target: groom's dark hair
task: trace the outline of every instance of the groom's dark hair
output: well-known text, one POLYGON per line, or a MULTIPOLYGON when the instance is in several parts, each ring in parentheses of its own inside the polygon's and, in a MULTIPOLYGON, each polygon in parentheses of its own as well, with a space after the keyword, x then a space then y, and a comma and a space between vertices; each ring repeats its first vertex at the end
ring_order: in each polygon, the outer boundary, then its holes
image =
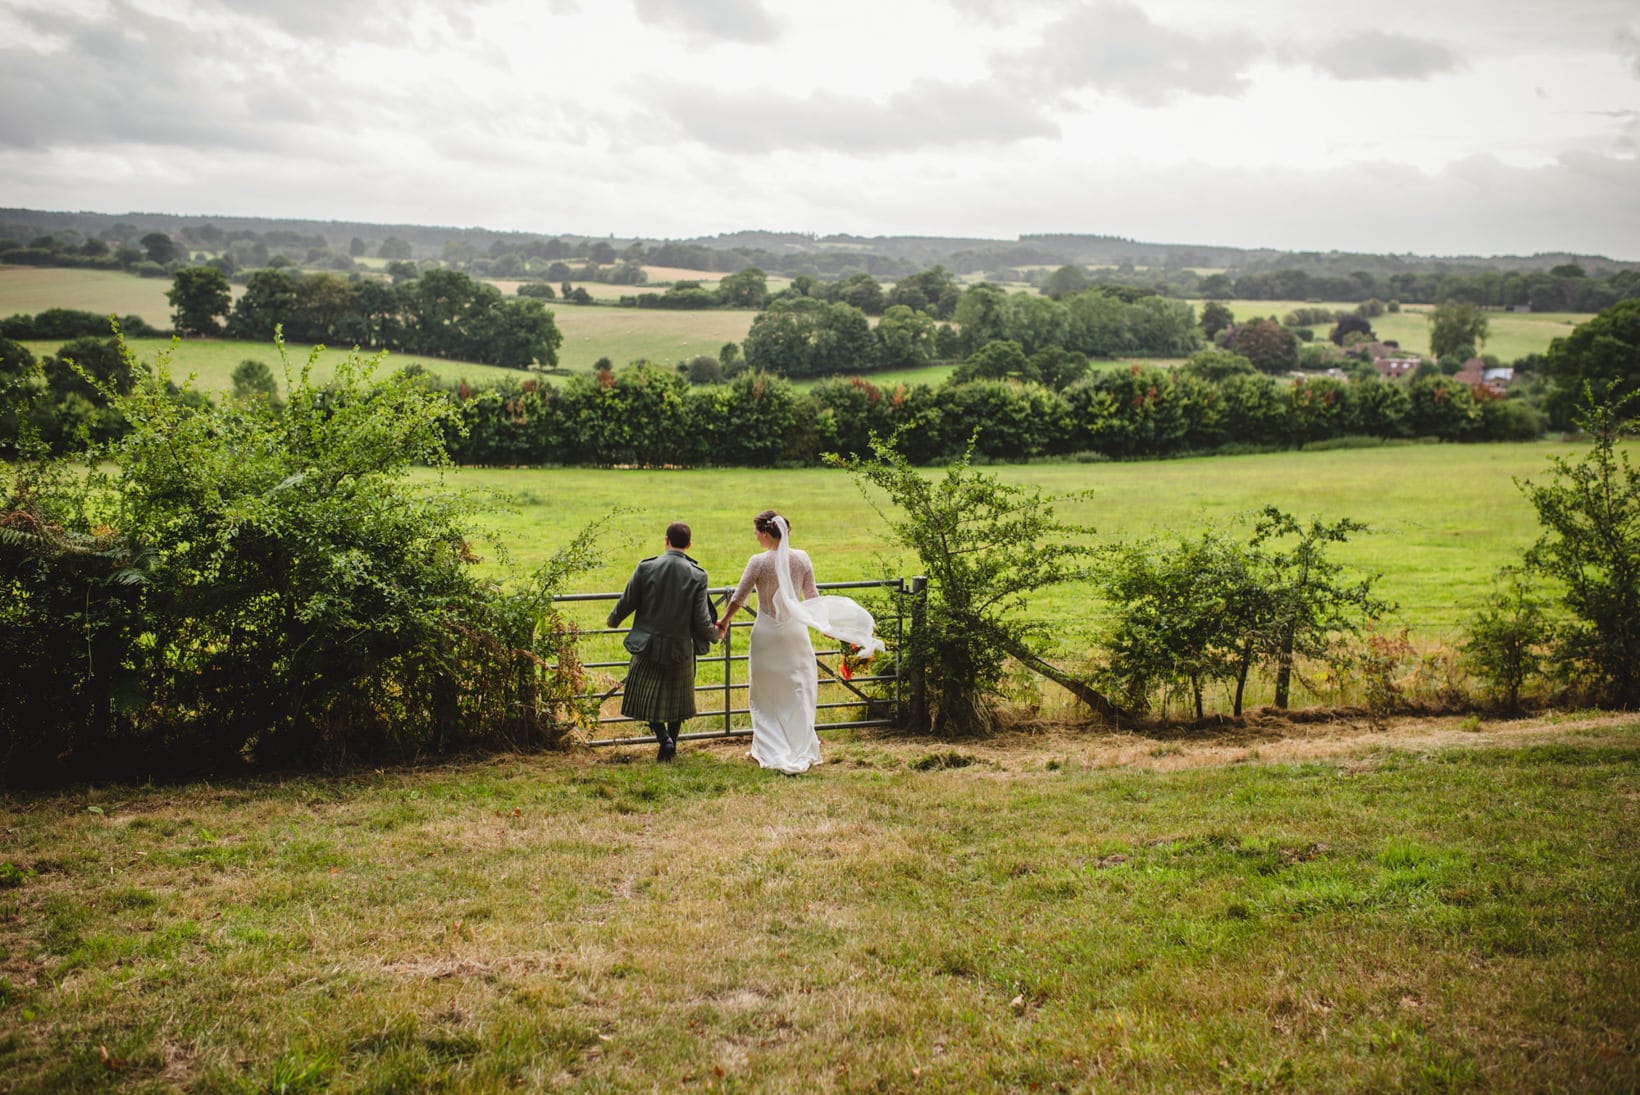
POLYGON ((692 539, 690 526, 682 522, 673 522, 666 528, 666 539, 669 546, 675 548, 682 549, 690 547, 692 539))

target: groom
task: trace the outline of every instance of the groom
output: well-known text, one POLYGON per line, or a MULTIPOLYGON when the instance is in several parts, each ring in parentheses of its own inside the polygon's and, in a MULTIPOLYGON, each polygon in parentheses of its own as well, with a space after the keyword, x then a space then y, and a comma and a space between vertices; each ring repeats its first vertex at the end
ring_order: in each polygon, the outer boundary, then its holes
POLYGON ((676 521, 666 528, 664 554, 641 560, 608 618, 607 626, 616 629, 629 614, 637 613, 624 645, 631 656, 620 709, 623 716, 647 723, 659 742, 658 761, 673 760, 682 721, 695 715, 695 657, 708 651, 717 634, 707 591, 707 573, 685 552, 692 542, 689 525, 676 521))

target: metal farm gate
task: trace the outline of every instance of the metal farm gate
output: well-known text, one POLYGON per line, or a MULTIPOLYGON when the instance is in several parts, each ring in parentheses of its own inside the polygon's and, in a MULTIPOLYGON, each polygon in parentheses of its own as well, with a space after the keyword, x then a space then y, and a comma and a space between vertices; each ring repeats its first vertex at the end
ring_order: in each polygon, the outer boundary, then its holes
MULTIPOLYGON (((820 684, 816 731, 902 724, 910 707, 922 704, 917 680, 904 661, 907 633, 920 617, 927 579, 916 577, 817 584, 820 591, 883 591, 867 603, 877 618, 877 632, 889 649, 848 677, 843 670, 844 645, 814 635, 820 684)), ((615 678, 629 664, 621 641, 631 629, 603 627, 611 605, 622 595, 619 591, 558 595, 554 603, 578 628, 576 643, 582 667, 597 682, 587 695, 598 700, 597 728, 590 745, 653 744, 654 738, 644 726, 640 737, 625 732, 635 724, 619 714, 619 694, 624 681, 615 678), (596 617, 585 609, 596 607, 596 617)), ((736 636, 750 628, 757 614, 747 605, 741 610, 745 618, 734 621, 724 642, 697 659, 696 717, 686 722, 679 740, 750 736, 747 669, 748 655, 737 651, 736 636)), ((712 587, 707 593, 719 615, 734 587, 712 587)))

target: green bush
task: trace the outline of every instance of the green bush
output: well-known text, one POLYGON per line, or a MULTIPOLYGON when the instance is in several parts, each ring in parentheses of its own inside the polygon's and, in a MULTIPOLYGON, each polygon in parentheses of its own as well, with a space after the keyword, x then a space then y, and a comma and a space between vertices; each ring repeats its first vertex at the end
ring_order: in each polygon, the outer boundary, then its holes
POLYGON ((1557 657, 1571 674, 1595 687, 1604 701, 1624 706, 1640 705, 1640 473, 1617 443, 1636 424, 1630 409, 1640 397, 1640 392, 1618 393, 1618 383, 1608 382, 1597 401, 1591 385, 1585 385, 1584 404, 1575 421, 1594 439, 1583 459, 1551 458, 1552 481, 1539 485, 1524 483, 1521 487, 1536 510, 1543 533, 1526 555, 1526 564, 1564 587, 1563 603, 1574 619, 1557 638, 1557 657))
POLYGON ((77 471, 53 464, 19 464, 0 521, 0 579, 9 593, 0 612, 0 657, 16 676, 0 720, 0 779, 12 783, 228 769, 246 763, 312 765, 373 758, 400 758, 472 745, 537 746, 555 742, 576 720, 574 671, 542 672, 557 650, 549 594, 568 574, 590 562, 590 528, 517 592, 478 579, 466 529, 476 505, 452 493, 413 485, 404 474, 414 463, 443 464, 443 425, 453 408, 442 394, 400 374, 377 380, 374 361, 350 357, 323 388, 311 380, 313 357, 297 370, 284 360, 288 403, 282 411, 265 399, 233 401, 219 408, 174 396, 164 359, 126 394, 104 385, 101 393, 131 427, 77 471))
POLYGON ((1468 637, 1461 646, 1466 664, 1486 683, 1494 698, 1509 710, 1518 710, 1523 687, 1543 673, 1554 630, 1542 601, 1534 595, 1520 574, 1511 570, 1505 572, 1506 587, 1472 616, 1467 627, 1468 637))

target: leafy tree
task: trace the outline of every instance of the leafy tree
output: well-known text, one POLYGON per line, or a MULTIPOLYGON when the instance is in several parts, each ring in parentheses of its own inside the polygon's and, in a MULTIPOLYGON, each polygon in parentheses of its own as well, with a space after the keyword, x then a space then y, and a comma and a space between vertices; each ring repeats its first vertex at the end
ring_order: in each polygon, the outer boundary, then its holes
POLYGON ((334 343, 347 340, 346 333, 350 327, 358 327, 356 285, 345 278, 333 273, 317 272, 294 276, 295 299, 293 311, 286 321, 286 335, 304 342, 334 343))
POLYGON ((1463 359, 1474 356, 1477 349, 1485 343, 1489 329, 1488 319, 1479 305, 1466 301, 1449 299, 1441 302, 1429 314, 1431 353, 1438 359, 1453 357, 1463 359))
POLYGON ((1042 292, 1056 301, 1083 291, 1089 287, 1090 282, 1084 271, 1078 266, 1065 265, 1058 268, 1051 274, 1043 285, 1042 292))
POLYGON ((1197 719, 1204 717, 1205 687, 1217 681, 1236 680, 1235 714, 1240 715, 1242 696, 1254 649, 1251 638, 1268 612, 1268 595, 1259 585, 1250 553, 1214 529, 1193 540, 1185 539, 1172 548, 1155 541, 1109 547, 1100 553, 1096 583, 1116 613, 1105 640, 1109 655, 1101 675, 1124 706, 1140 712, 1149 708, 1155 691, 1179 685, 1189 691, 1197 719))
POLYGON ((720 383, 723 379, 723 367, 717 357, 707 354, 694 356, 686 362, 679 362, 678 370, 686 377, 691 385, 706 385, 720 383))
POLYGON ((1004 307, 1004 324, 1007 338, 1020 344, 1025 353, 1032 354, 1052 346, 1064 346, 1068 337, 1068 312, 1065 306, 1057 301, 1029 293, 1021 292, 1009 295, 1004 307))
POLYGON ((1097 357, 1115 357, 1138 349, 1132 328, 1132 307, 1117 298, 1098 290, 1090 290, 1072 297, 1066 302, 1068 329, 1066 347, 1097 357))
POLYGON ((1258 371, 1251 361, 1243 355, 1220 349, 1207 349, 1192 354, 1180 369, 1211 383, 1218 383, 1232 376, 1254 374, 1258 371))
POLYGON ((1228 306, 1218 300, 1207 300, 1202 307, 1200 325, 1206 337, 1210 340, 1214 339, 1220 332, 1234 325, 1234 315, 1228 306))
POLYGON ((1031 355, 1029 362, 1029 375, 1033 375, 1045 386, 1056 391, 1062 391, 1079 382, 1088 375, 1089 363, 1086 355, 1056 346, 1049 346, 1031 355))
POLYGON ((1307 526, 1273 506, 1265 506, 1256 524, 1250 547, 1259 552, 1269 604, 1260 626, 1253 632, 1253 649, 1276 666, 1274 705, 1280 709, 1288 706, 1296 656, 1320 657, 1329 652, 1338 636, 1357 632, 1361 618, 1376 618, 1389 608, 1371 593, 1375 575, 1351 581, 1342 565, 1327 556, 1327 545, 1346 542, 1353 533, 1366 530, 1364 525, 1346 517, 1330 524, 1313 517, 1307 526))
POLYGON ((869 369, 876 363, 876 344, 868 320, 858 309, 843 303, 827 303, 809 298, 793 298, 775 301, 754 319, 744 343, 744 356, 751 369, 797 378, 842 374, 869 369))
MULTIPOLYGON (((970 452, 933 480, 919 473, 890 442, 877 438, 870 457, 830 458, 830 463, 854 473, 862 491, 883 516, 897 542, 916 552, 929 579, 926 624, 914 631, 913 669, 924 674, 933 707, 926 719, 935 733, 960 736, 994 729, 1005 665, 1010 656, 1064 684, 1069 680, 1037 651, 1047 627, 1023 617, 1029 595, 1085 575, 1086 540, 1093 530, 1057 520, 1052 499, 972 469, 970 452), (879 488, 898 512, 890 517, 866 486, 879 488)), ((1093 689, 1072 680, 1078 695, 1105 715, 1122 713, 1093 689)))
POLYGON ((44 393, 45 379, 35 355, 25 346, 8 338, 0 337, 0 457, 13 460, 27 447, 31 412, 44 393))
POLYGON ((175 243, 166 233, 152 232, 142 237, 140 241, 148 261, 163 266, 172 262, 178 257, 175 243))
POLYGON ((459 356, 485 363, 520 368, 532 366, 546 368, 555 367, 563 337, 552 314, 538 299, 491 300, 488 307, 472 319, 469 327, 470 341, 459 356))
POLYGON ((1624 431, 1635 424, 1630 410, 1640 393, 1620 393, 1610 384, 1597 398, 1591 385, 1575 421, 1594 441, 1588 453, 1578 461, 1556 456, 1550 461, 1551 480, 1543 484, 1524 483, 1520 486, 1536 510, 1543 533, 1526 555, 1527 564, 1563 587, 1562 600, 1576 620, 1563 633, 1558 649, 1563 660, 1587 673, 1607 700, 1626 707, 1640 703, 1640 475, 1618 444, 1624 431))
POLYGON ((1617 394, 1640 390, 1640 299, 1631 299, 1613 305, 1578 326, 1568 335, 1553 340, 1542 366, 1554 386, 1548 401, 1552 421, 1561 428, 1571 423, 1578 401, 1583 398, 1586 386, 1595 391, 1609 390, 1617 394))
POLYGON ((277 328, 295 318, 298 304, 296 276, 284 270, 261 270, 251 274, 247 280, 245 290, 235 304, 227 326, 227 334, 233 338, 254 341, 267 341, 272 339, 277 328))
POLYGON ((110 393, 123 396, 132 390, 140 371, 133 359, 123 351, 117 338, 86 338, 73 339, 59 348, 55 355, 46 358, 43 363, 45 375, 51 391, 57 395, 74 394, 83 396, 101 404, 106 403, 110 393))
POLYGON ((387 260, 410 260, 413 256, 413 249, 411 244, 395 236, 390 236, 382 240, 378 248, 378 257, 387 260))
POLYGON ((264 362, 253 359, 245 359, 231 373, 232 387, 231 398, 236 401, 263 400, 273 404, 280 403, 279 385, 270 367, 264 362))
POLYGON ((965 383, 977 380, 1004 380, 1011 379, 1024 381, 1036 379, 1032 371, 1030 361, 1018 343, 1011 340, 998 340, 987 344, 969 356, 952 376, 952 383, 965 383))
POLYGON ((768 298, 767 277, 763 270, 756 267, 747 267, 739 272, 725 277, 719 281, 718 298, 724 307, 742 309, 758 309, 764 306, 768 298))
POLYGON ((1235 329, 1232 345, 1234 351, 1250 360, 1260 371, 1271 374, 1282 374, 1296 369, 1298 365, 1297 338, 1274 319, 1258 318, 1235 329))
POLYGON ((1200 291, 1203 297, 1210 301, 1220 301, 1233 298, 1235 294, 1235 288, 1229 276, 1223 273, 1215 273, 1203 278, 1200 284, 1200 291))
POLYGON ((885 297, 881 286, 870 274, 861 272, 850 276, 827 287, 826 299, 842 302, 859 309, 867 315, 881 315, 885 307, 885 297))
POLYGON ((964 353, 972 353, 990 342, 1008 338, 1008 327, 1006 315, 1007 293, 990 283, 980 283, 965 290, 957 304, 953 319, 960 332, 964 353))
POLYGON ((282 765, 411 756, 477 744, 517 748, 557 741, 576 716, 541 666, 554 657, 550 594, 566 572, 592 562, 585 536, 518 594, 504 593, 475 573, 464 524, 473 511, 460 492, 425 490, 406 476, 412 463, 442 463, 442 423, 454 410, 443 394, 403 377, 374 383, 371 364, 350 357, 322 388, 312 382, 312 357, 298 372, 286 364, 290 401, 280 416, 260 400, 211 406, 174 398, 164 359, 127 394, 103 393, 133 428, 88 474, 37 478, 7 499, 0 564, 11 597, 0 625, 0 657, 21 674, 0 716, 0 744, 12 778, 102 777, 241 768, 247 760, 282 765))
POLYGON ((948 320, 952 318, 961 295, 961 291, 954 277, 939 264, 929 269, 900 279, 886 295, 884 303, 889 307, 901 303, 917 311, 925 312, 937 320, 948 320))
POLYGON ((925 313, 915 311, 907 305, 897 304, 884 311, 875 329, 879 360, 885 367, 909 366, 933 359, 937 351, 935 321, 925 313))
POLYGON ((1371 324, 1366 316, 1356 313, 1345 313, 1339 316, 1329 335, 1330 341, 1339 346, 1345 346, 1347 337, 1353 334, 1364 337, 1369 341, 1375 337, 1371 324))

